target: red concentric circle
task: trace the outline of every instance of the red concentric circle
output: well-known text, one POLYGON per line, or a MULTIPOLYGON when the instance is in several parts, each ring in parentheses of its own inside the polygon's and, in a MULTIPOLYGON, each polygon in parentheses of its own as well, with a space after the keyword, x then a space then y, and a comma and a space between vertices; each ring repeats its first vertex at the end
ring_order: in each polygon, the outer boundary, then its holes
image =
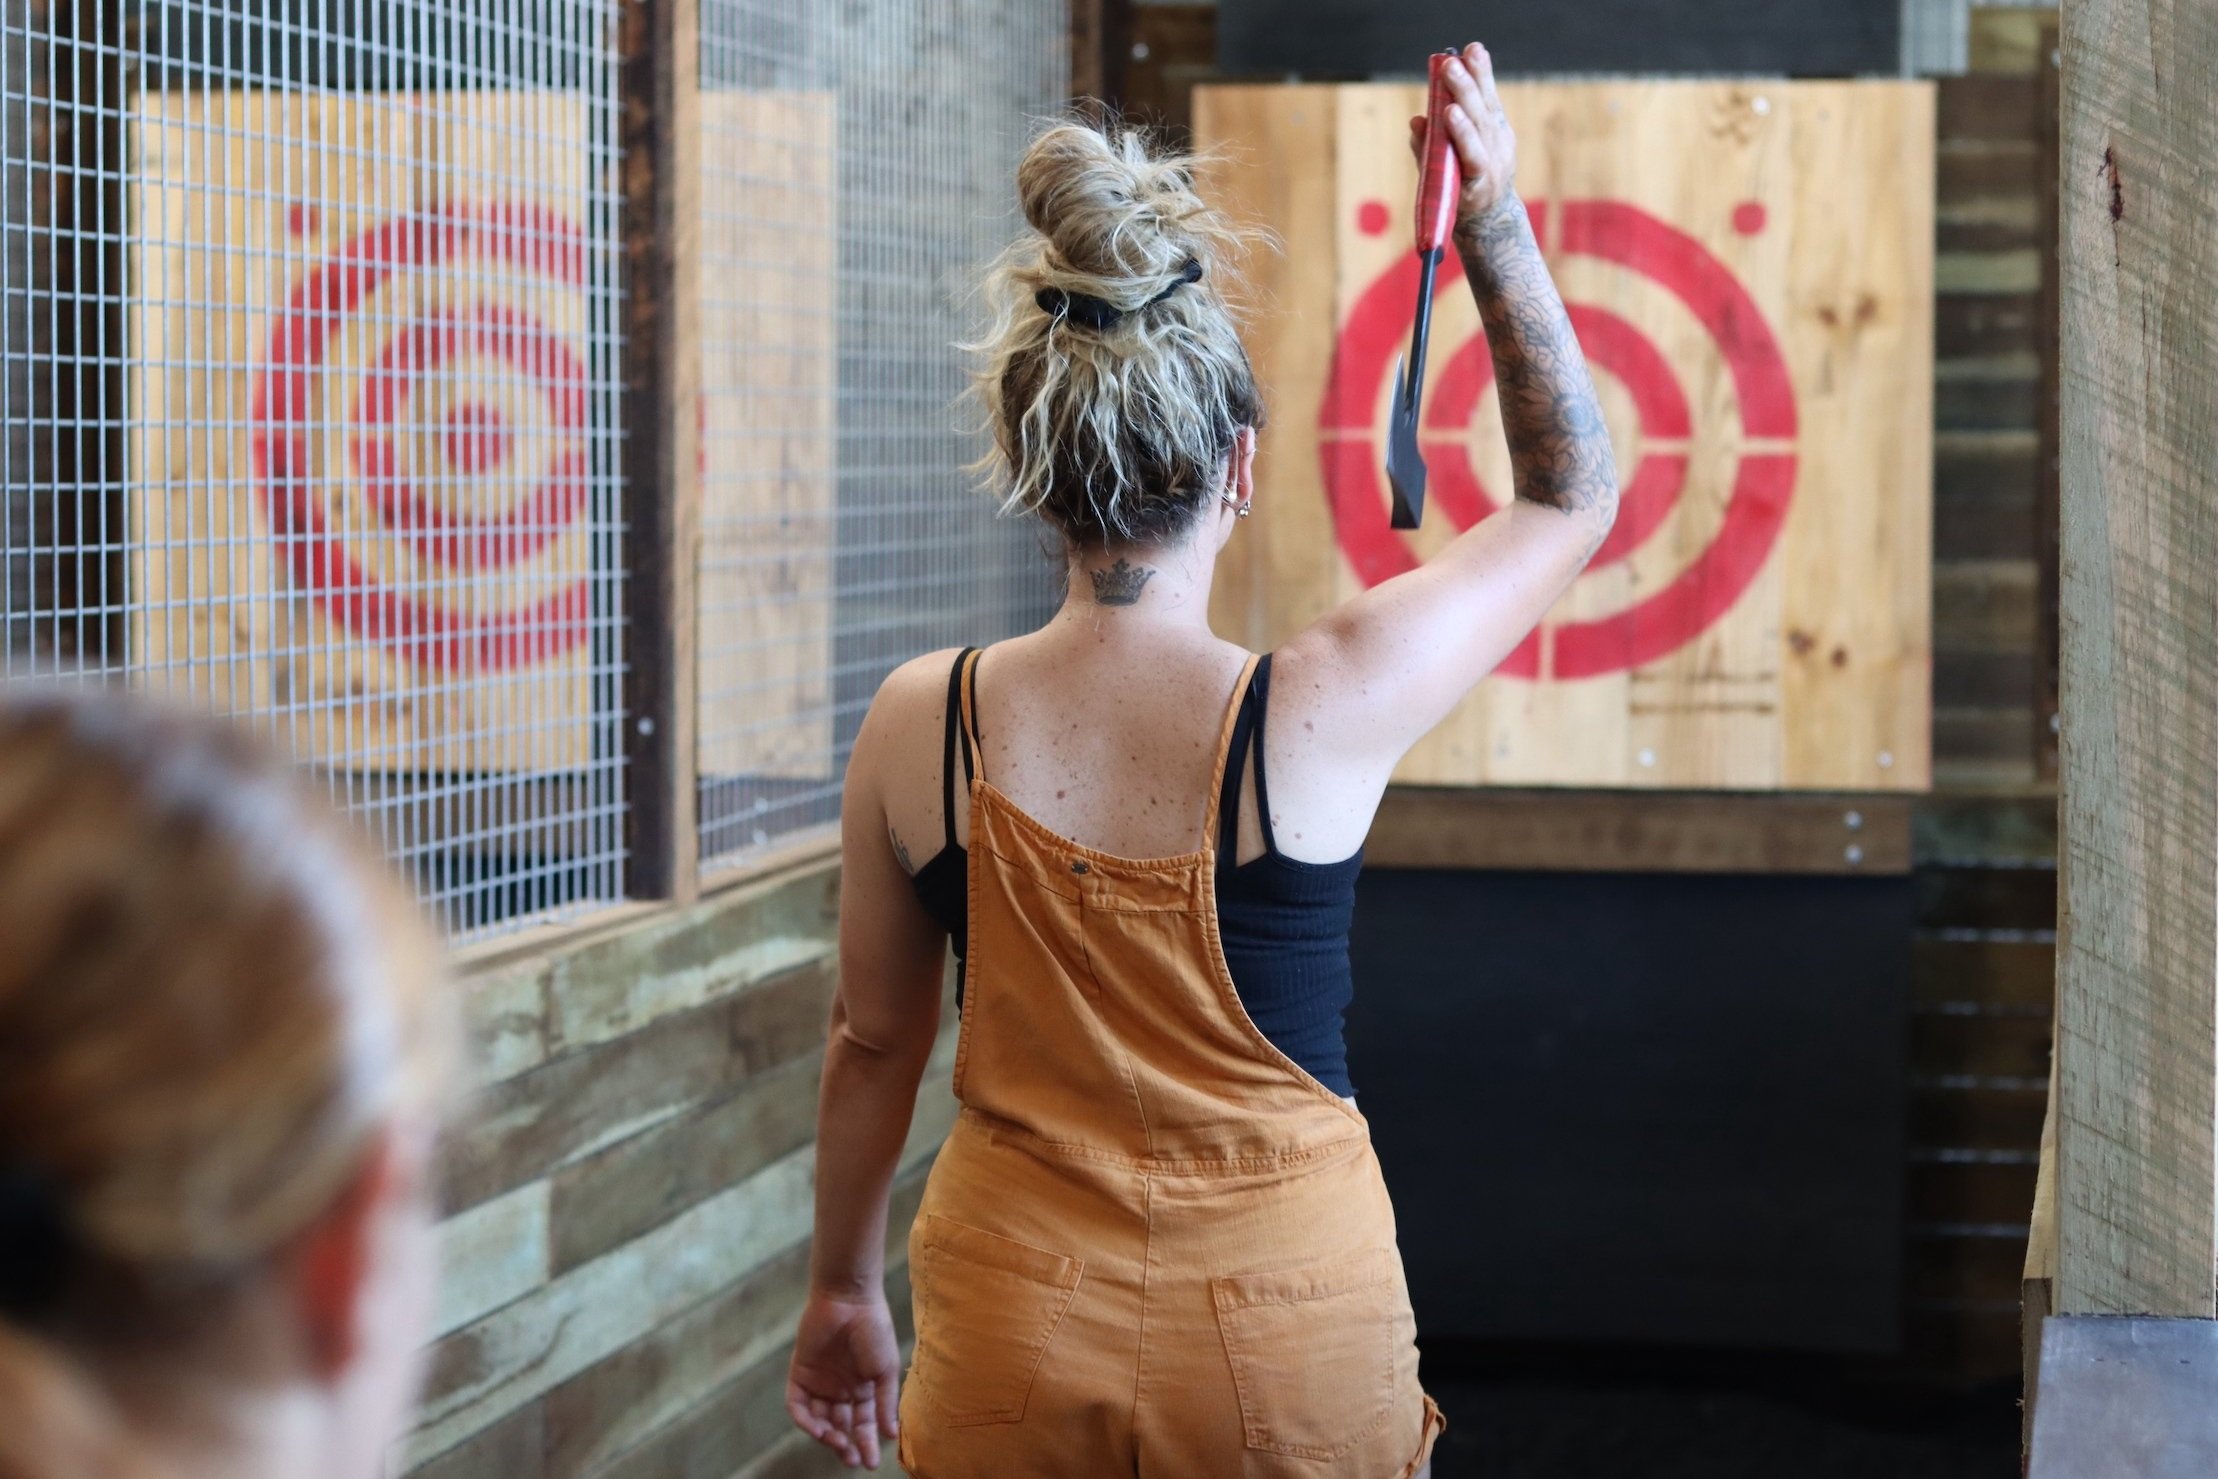
MULTIPOLYGON (((1665 587, 1623 610, 1592 619, 1551 624, 1547 676, 1569 680, 1620 671, 1674 652, 1729 611, 1758 575, 1782 528, 1795 483, 1797 415, 1792 381, 1777 342, 1760 309, 1728 268, 1694 237, 1623 201, 1571 201, 1561 206, 1557 254, 1598 258, 1649 277, 1680 300, 1713 339, 1734 386, 1742 443, 1721 523, 1710 543, 1665 587)), ((1366 288, 1342 329, 1320 415, 1320 456, 1339 543, 1367 586, 1416 568, 1417 553, 1389 523, 1381 471, 1383 389, 1404 343, 1416 302, 1417 272, 1413 257, 1404 257, 1366 288)), ((1619 522, 1595 559, 1597 567, 1623 559, 1661 528, 1684 490, 1693 425, 1687 395, 1663 353, 1631 323, 1605 309, 1572 302, 1566 309, 1590 363, 1629 390, 1640 421, 1641 448, 1621 497, 1619 522)), ((1483 332, 1451 350, 1432 389, 1422 431, 1435 501, 1454 526, 1467 529, 1497 507, 1471 464, 1466 430, 1494 375, 1483 332)), ((1541 678, 1543 646, 1537 631, 1496 671, 1515 677, 1541 678)), ((1544 243, 1553 215, 1545 201, 1527 206, 1544 243)), ((1452 253, 1439 283, 1443 292, 1461 277, 1452 253)))
MULTIPOLYGON (((422 592, 397 587, 357 560, 330 524, 325 484, 333 474, 317 465, 327 362, 339 341, 365 319, 365 304, 403 269, 430 269, 472 252, 561 285, 584 284, 585 243, 573 223, 530 204, 456 205, 381 223, 345 243, 296 287, 275 327, 251 409, 251 446, 257 490, 295 584, 347 630, 435 669, 501 671, 544 662, 584 641, 591 599, 583 576, 523 606, 487 613, 457 610, 422 592)), ((349 453, 386 528, 423 562, 463 569, 513 566, 549 545, 583 510, 589 485, 582 433, 587 407, 584 369, 563 339, 516 308, 482 305, 411 321, 381 347, 350 407, 349 453), (426 375, 465 352, 514 364, 545 399, 555 444, 547 469, 527 496, 484 518, 459 515, 423 494, 403 467, 392 437, 426 375)), ((449 463, 459 470, 483 470, 506 458, 514 441, 500 408, 474 401, 449 413, 446 430, 449 463)))

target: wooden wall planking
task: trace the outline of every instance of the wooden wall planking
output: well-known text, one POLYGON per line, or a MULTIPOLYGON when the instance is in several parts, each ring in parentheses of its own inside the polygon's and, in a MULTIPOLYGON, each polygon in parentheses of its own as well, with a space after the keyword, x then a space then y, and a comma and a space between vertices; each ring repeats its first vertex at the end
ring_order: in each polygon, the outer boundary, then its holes
POLYGON ((2169 0, 2080 0, 2062 10, 2062 674, 2061 829, 2063 891, 2057 1008, 2056 1312, 2213 1316, 2218 1185, 2214 1185, 2214 1023, 2218 1023, 2218 440, 2218 209, 2205 162, 2218 155, 2218 114, 2209 105, 2218 50, 2218 8, 2169 0))
MULTIPOLYGON (((1793 448, 1796 480, 1781 536, 1728 610, 1677 646, 1576 681, 1493 678, 1404 761, 1401 782, 1748 788, 1921 789, 1926 782, 1929 726, 1928 627, 1932 94, 1924 84, 1505 84, 1504 102, 1526 140, 1518 186, 1528 199, 1621 200, 1691 236, 1745 285, 1775 331, 1800 418, 1792 439, 1755 432, 1748 461, 1793 448), (1858 181, 1854 190, 1793 189, 1810 179, 1858 181)), ((1375 313, 1374 280, 1408 255, 1404 121, 1422 102, 1413 87, 1223 87, 1196 90, 1196 143, 1227 152, 1205 185, 1232 214, 1277 231, 1287 250, 1260 267, 1251 344, 1275 417, 1259 458, 1260 516, 1221 562, 1214 611, 1220 632, 1266 648, 1362 587, 1336 541, 1320 461, 1347 473, 1376 447, 1334 423, 1365 424, 1360 405, 1323 408, 1339 326, 1375 313)), ((1742 407, 1720 353, 1688 306, 1641 273, 1558 247, 1551 256, 1568 298, 1614 315, 1656 346, 1692 409, 1692 436, 1671 448, 1690 468, 1678 510, 1622 559, 1589 572, 1549 623, 1600 620, 1673 583, 1720 527, 1733 483, 1742 407)), ((1433 385, 1477 328, 1476 311, 1450 278, 1436 321, 1433 385)), ((1487 488, 1505 489, 1508 470, 1487 391, 1473 413, 1469 452, 1487 488)), ((1605 400, 1621 449, 1634 445, 1638 420, 1624 382, 1605 375, 1605 400)), ((1443 493, 1411 547, 1428 552, 1454 532, 1443 493)), ((1384 401, 1385 365, 1376 380, 1344 388, 1384 401)), ((1539 664, 1555 650, 1544 631, 1539 664)))
MULTIPOLYGON (((786 1473, 828 1474, 837 1464, 797 1442, 782 1407, 785 1363, 806 1285, 816 1100, 829 998, 835 984, 837 862, 826 846, 689 906, 646 909, 545 945, 480 955, 461 982, 479 1080, 466 1117, 445 1146, 444 1280, 427 1387, 416 1430, 395 1450, 393 1469, 425 1479, 572 1479, 738 1471, 759 1461, 786 1473)), ((905 1234, 933 1152, 952 1121, 953 1012, 947 1014, 903 1157, 888 1234, 889 1296, 906 1319, 905 1234)))

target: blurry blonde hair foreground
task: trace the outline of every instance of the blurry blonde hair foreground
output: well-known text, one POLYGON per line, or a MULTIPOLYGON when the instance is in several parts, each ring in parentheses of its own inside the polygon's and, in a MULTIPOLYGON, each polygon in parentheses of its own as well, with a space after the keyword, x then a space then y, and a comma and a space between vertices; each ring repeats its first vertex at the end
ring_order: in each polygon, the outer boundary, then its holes
POLYGON ((373 1475, 410 1398, 429 1279, 429 1132, 443 1103, 452 1040, 435 940, 395 882, 294 773, 224 728, 117 695, 0 696, 0 1479, 87 1474, 254 1473, 270 1462, 310 1463, 321 1475, 373 1475), (192 1431, 196 1463, 181 1462, 169 1439, 192 1431), (264 1441, 282 1427, 286 1458, 264 1441))
POLYGON ((1182 537, 1216 493, 1240 428, 1262 426, 1263 407, 1226 290, 1246 239, 1194 191, 1194 159, 1178 153, 1153 154, 1137 130, 1065 122, 1046 127, 1025 150, 1015 180, 1028 228, 993 264, 983 286, 991 322, 981 339, 963 347, 978 357, 972 385, 995 441, 981 469, 1003 494, 1003 512, 1037 512, 1076 546, 1164 543, 1182 537))

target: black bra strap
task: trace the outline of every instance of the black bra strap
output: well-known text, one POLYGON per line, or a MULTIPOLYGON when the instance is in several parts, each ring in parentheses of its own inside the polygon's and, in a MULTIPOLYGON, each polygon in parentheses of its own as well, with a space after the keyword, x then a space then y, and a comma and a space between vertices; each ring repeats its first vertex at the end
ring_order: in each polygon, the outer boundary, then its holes
MULTIPOLYGON (((943 813, 947 848, 957 847, 953 774, 959 733, 962 729, 960 708, 961 692, 960 685, 964 662, 974 648, 964 648, 952 667, 947 691, 945 729, 943 748, 943 813)), ((967 735, 963 739, 963 760, 967 782, 971 767, 967 735)))
POLYGON ((1242 698, 1228 743, 1228 753, 1219 800, 1219 835, 1217 845, 1220 865, 1227 866, 1236 861, 1238 828, 1238 807, 1241 784, 1250 738, 1256 731, 1258 718, 1257 677, 1268 660, 1267 656, 1260 661, 1242 698))
POLYGON ((1269 695, 1269 675, 1273 655, 1266 653, 1260 659, 1253 680, 1255 703, 1255 732, 1254 737, 1255 783, 1259 825, 1267 854, 1277 852, 1268 799, 1265 766, 1265 725, 1269 695))

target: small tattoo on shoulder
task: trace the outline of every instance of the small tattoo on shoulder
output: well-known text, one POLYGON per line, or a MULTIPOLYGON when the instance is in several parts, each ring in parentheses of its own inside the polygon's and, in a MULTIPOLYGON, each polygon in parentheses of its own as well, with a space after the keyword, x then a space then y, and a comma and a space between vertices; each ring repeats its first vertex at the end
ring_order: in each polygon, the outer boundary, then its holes
POLYGON ((905 844, 889 827, 889 836, 900 864, 904 871, 913 875, 915 868, 905 844))
POLYGON ((1133 566, 1123 557, 1119 557, 1112 567, 1088 571, 1094 586, 1097 604, 1109 606, 1126 606, 1137 603, 1145 583, 1157 572, 1151 567, 1133 566))

